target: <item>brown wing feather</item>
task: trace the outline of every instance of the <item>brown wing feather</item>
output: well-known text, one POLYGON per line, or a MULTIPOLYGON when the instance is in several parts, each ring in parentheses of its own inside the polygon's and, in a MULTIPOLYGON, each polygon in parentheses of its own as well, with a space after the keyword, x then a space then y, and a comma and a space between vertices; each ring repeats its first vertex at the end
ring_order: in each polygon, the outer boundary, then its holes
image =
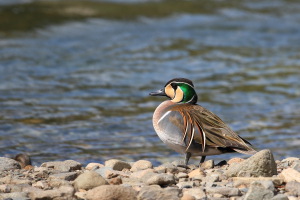
POLYGON ((227 147, 231 148, 236 151, 247 154, 252 154, 257 152, 247 144, 251 144, 249 142, 239 136, 226 125, 218 116, 206 109, 199 105, 183 104, 185 105, 178 105, 173 107, 172 110, 180 112, 184 119, 185 125, 184 127, 186 131, 183 137, 183 141, 188 136, 189 140, 187 150, 192 142, 192 141, 196 142, 202 145, 202 149, 204 152, 205 146, 218 147, 227 147), (195 128, 197 128, 200 134, 200 138, 197 133, 195 136, 195 128), (190 129, 188 134, 187 132, 188 129, 190 129))

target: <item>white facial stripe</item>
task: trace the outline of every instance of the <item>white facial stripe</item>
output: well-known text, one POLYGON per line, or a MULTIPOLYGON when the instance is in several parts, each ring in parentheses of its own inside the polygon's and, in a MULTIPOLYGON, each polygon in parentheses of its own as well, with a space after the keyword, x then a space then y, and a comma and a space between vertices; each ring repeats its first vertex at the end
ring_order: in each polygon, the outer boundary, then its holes
POLYGON ((185 82, 176 82, 176 81, 173 83, 179 83, 186 84, 193 88, 195 87, 185 82))
POLYGON ((160 123, 160 121, 164 119, 168 114, 170 114, 171 111, 167 111, 159 120, 158 123, 160 123))

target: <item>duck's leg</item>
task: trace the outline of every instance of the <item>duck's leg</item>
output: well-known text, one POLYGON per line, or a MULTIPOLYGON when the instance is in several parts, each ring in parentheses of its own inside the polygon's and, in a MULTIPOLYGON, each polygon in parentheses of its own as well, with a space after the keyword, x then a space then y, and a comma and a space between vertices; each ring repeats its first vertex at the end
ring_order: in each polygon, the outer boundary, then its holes
POLYGON ((187 165, 189 160, 191 156, 191 153, 189 152, 188 151, 185 155, 185 165, 187 165))
POLYGON ((202 156, 200 162, 200 166, 205 160, 206 156, 202 156))

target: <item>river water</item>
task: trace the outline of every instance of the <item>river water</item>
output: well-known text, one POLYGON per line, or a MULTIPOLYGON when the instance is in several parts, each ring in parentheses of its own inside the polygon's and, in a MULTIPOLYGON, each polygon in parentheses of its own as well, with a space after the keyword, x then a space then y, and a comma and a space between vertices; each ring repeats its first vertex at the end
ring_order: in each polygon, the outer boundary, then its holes
MULTIPOLYGON (((163 16, 151 17, 141 14, 133 19, 117 19, 102 17, 88 17, 83 20, 72 20, 57 24, 51 24, 33 29, 12 31, 8 33, 3 29, 0 33, 0 156, 11 156, 21 152, 30 153, 35 165, 45 161, 73 159, 83 163, 100 162, 113 158, 129 161, 147 159, 156 163, 181 159, 184 157, 168 149, 160 140, 152 128, 152 115, 155 108, 163 101, 165 97, 148 97, 149 92, 162 88, 167 81, 175 77, 184 77, 193 80, 199 97, 199 103, 221 117, 232 129, 251 142, 256 149, 271 148, 277 160, 289 156, 299 156, 300 146, 300 1, 267 0, 265 1, 231 1, 228 5, 206 10, 200 9, 198 13, 185 11, 169 13, 163 16)), ((237 156, 246 157, 240 154, 227 154, 207 158, 222 160, 237 156)), ((211 1, 204 5, 212 7, 220 1, 211 1)), ((198 162, 196 157, 192 162, 198 162)), ((135 2, 128 5, 135 6, 135 2)))

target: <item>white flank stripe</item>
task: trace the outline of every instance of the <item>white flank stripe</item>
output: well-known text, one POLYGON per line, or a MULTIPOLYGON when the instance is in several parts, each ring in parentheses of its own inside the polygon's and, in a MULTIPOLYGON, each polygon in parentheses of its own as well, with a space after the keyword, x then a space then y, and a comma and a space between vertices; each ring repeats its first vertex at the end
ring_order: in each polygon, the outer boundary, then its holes
POLYGON ((158 123, 160 123, 160 121, 164 119, 171 111, 167 111, 159 120, 158 123))
POLYGON ((203 134, 202 137, 203 135, 203 151, 202 149, 203 153, 205 151, 206 141, 206 135, 203 129, 201 128, 203 127, 200 127, 203 134))

